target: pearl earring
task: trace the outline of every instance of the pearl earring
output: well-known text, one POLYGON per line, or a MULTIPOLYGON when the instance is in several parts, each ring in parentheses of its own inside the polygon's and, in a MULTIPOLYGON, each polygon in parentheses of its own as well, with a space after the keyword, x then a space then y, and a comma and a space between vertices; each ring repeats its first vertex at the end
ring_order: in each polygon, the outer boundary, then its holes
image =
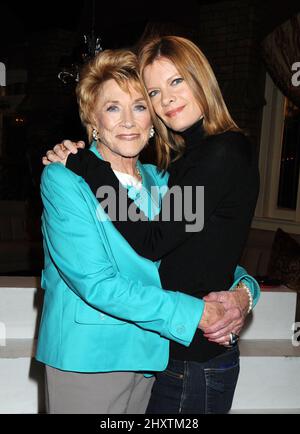
POLYGON ((149 138, 150 138, 154 137, 155 133, 155 131, 153 127, 151 127, 149 133, 149 138))
POLYGON ((93 129, 92 134, 94 140, 97 141, 99 139, 98 135, 98 131, 95 129, 93 129))

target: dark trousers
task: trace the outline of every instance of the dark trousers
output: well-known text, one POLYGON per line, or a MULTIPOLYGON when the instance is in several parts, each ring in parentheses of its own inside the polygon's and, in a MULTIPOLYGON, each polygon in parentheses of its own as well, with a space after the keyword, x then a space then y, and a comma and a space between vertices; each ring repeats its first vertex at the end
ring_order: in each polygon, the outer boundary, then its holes
POLYGON ((210 360, 202 363, 191 361, 185 361, 170 359, 169 363, 165 371, 157 373, 155 382, 153 386, 149 403, 145 414, 176 414, 180 413, 193 414, 207 414, 228 413, 231 407, 239 373, 239 352, 238 345, 230 349, 227 349, 225 353, 210 360))

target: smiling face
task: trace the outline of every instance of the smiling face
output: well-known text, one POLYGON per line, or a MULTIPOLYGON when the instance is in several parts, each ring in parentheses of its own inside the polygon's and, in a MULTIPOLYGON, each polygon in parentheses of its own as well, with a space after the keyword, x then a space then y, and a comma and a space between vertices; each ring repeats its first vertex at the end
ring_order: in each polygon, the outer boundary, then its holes
POLYGON ((203 116, 202 111, 190 88, 184 79, 179 73, 174 64, 166 58, 160 57, 152 63, 144 68, 143 75, 145 84, 155 112, 159 116, 166 126, 177 132, 182 132, 191 126, 203 116))
POLYGON ((133 85, 129 83, 128 90, 126 88, 122 89, 114 79, 109 79, 102 85, 97 98, 94 112, 95 128, 98 130, 100 146, 104 146, 107 159, 121 157, 132 158, 138 156, 141 151, 147 143, 149 138, 149 131, 152 124, 149 109, 142 93, 133 85))

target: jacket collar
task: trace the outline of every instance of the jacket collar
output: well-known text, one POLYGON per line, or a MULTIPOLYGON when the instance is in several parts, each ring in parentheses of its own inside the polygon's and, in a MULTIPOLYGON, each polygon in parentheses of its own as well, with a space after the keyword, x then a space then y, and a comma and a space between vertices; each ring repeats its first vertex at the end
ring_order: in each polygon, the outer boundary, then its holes
MULTIPOLYGON (((137 166, 140 171, 142 178, 142 188, 140 191, 133 186, 125 186, 128 191, 128 196, 138 204, 141 206, 140 199, 141 194, 147 194, 153 203, 154 206, 158 206, 159 202, 159 195, 156 191, 157 187, 155 178, 148 172, 142 163, 138 159, 137 166), (151 196, 151 192, 153 193, 151 196)), ((89 150, 102 162, 106 164, 112 170, 109 162, 104 160, 100 154, 97 149, 97 142, 93 141, 90 146, 89 150)))
MULTIPOLYGON (((149 192, 151 192, 151 187, 156 185, 154 177, 151 177, 147 171, 145 169, 142 163, 138 160, 137 162, 137 166, 142 176, 143 182, 143 188, 147 190, 149 192)), ((109 162, 103 159, 103 158, 100 154, 97 149, 97 142, 95 141, 94 140, 91 144, 89 149, 95 156, 108 165, 111 166, 109 162)), ((127 187, 128 190, 135 190, 138 194, 138 189, 137 191, 134 187, 128 186, 127 187)))

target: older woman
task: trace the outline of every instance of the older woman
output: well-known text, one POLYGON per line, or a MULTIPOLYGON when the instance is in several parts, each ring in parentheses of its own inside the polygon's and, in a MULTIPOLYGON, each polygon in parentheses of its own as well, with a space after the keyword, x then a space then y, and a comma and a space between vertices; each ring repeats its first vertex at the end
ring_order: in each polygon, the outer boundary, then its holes
MULTIPOLYGON (((120 51, 115 52, 107 51, 98 56, 86 69, 78 87, 78 95, 82 118, 92 139, 93 130, 97 128, 98 145, 74 159, 73 163, 82 164, 90 185, 59 163, 45 168, 41 182, 41 191, 44 207, 42 219, 42 228, 44 239, 45 263, 42 279, 45 296, 38 340, 36 359, 46 364, 47 396, 49 413, 143 413, 147 405, 153 380, 142 373, 162 370, 166 367, 168 360, 169 339, 175 339, 183 345, 189 345, 198 326, 207 324, 207 312, 203 314, 203 301, 181 293, 162 290, 157 264, 137 255, 109 221, 105 221, 104 213, 91 189, 97 171, 104 175, 112 170, 124 185, 130 184, 138 190, 143 176, 145 192, 153 185, 165 184, 166 180, 158 174, 153 166, 142 166, 137 161, 139 153, 148 141, 152 126, 149 112, 136 70, 136 58, 132 53, 120 51)), ((209 307, 212 322, 222 314, 222 306, 215 303, 209 307)), ((138 205, 146 210, 147 198, 138 205)), ((153 202, 150 208, 155 212, 157 205, 153 202)))
MULTIPOLYGON (((132 88, 121 88, 128 96, 113 93, 115 83, 120 87, 116 78, 113 78, 114 83, 111 82, 111 75, 108 73, 101 75, 95 66, 100 59, 96 58, 90 70, 92 74, 83 75, 82 81, 78 91, 81 113, 83 121, 87 125, 89 132, 97 142, 92 145, 91 151, 81 151, 76 155, 68 157, 66 166, 85 178, 92 190, 95 194, 100 185, 108 184, 113 186, 118 190, 120 180, 123 185, 127 183, 118 173, 130 168, 130 175, 136 174, 138 179, 144 181, 142 186, 146 188, 152 185, 162 185, 167 181, 155 169, 153 166, 143 166, 138 164, 138 173, 136 170, 137 157, 140 150, 137 147, 133 146, 141 135, 140 115, 147 109, 147 94, 142 98, 134 93, 132 88), (102 101, 97 102, 95 110, 84 109, 93 106, 93 101, 102 97, 102 101), (89 84, 89 92, 85 92, 84 82, 88 75, 89 79, 85 82, 89 84), (128 99, 132 103, 128 104, 123 104, 123 97, 128 99), (100 157, 110 162, 110 165, 104 163, 100 157), (126 158, 120 165, 119 157, 126 158), (141 173, 146 167, 148 173, 141 173), (99 92, 99 80, 102 85, 99 92), (149 185, 149 173, 152 179, 149 185), (143 109, 140 103, 143 101, 143 109), (106 116, 110 121, 106 122, 106 116), (148 181, 148 185, 143 185, 148 181), (110 166, 115 172, 111 171, 110 166), (133 111, 131 107, 135 107, 133 111)), ((191 353, 198 355, 202 350, 204 359, 207 355, 207 346, 213 345, 209 343, 204 345, 203 342, 207 340, 196 332, 196 318, 201 319, 200 326, 203 329, 208 330, 206 320, 211 317, 205 314, 209 308, 213 308, 212 314, 218 305, 205 303, 204 315, 199 314, 200 302, 202 302, 201 297, 208 292, 208 287, 207 280, 209 276, 215 276, 216 289, 228 289, 233 284, 233 270, 234 260, 230 258, 230 266, 224 267, 218 263, 220 270, 214 268, 212 263, 209 264, 204 251, 205 245, 196 248, 203 250, 203 256, 196 254, 192 259, 191 254, 195 254, 195 249, 201 241, 199 237, 202 232, 196 234, 191 233, 188 237, 190 243, 185 246, 187 250, 184 254, 180 252, 180 264, 175 265, 172 270, 168 270, 171 287, 177 286, 176 291, 193 292, 193 295, 174 292, 178 295, 185 301, 189 300, 191 306, 184 306, 184 302, 180 301, 177 307, 183 315, 179 322, 179 316, 174 323, 173 308, 168 311, 161 312, 160 310, 164 304, 157 296, 158 292, 153 291, 148 289, 147 294, 143 292, 136 292, 131 288, 129 292, 131 296, 128 300, 128 292, 122 290, 123 299, 113 298, 109 303, 106 297, 103 303, 101 292, 101 284, 99 287, 99 293, 93 290, 91 299, 85 297, 89 292, 89 286, 91 283, 88 278, 85 284, 84 302, 90 303, 93 301, 92 306, 97 309, 103 310, 112 315, 131 322, 127 323, 126 327, 136 327, 135 324, 150 331, 148 332, 139 329, 139 333, 150 333, 154 331, 159 332, 161 336, 166 337, 176 342, 182 346, 192 346, 191 353), (161 329, 155 321, 155 327, 152 323, 154 319, 150 320, 147 315, 154 310, 164 325, 161 329), (148 307, 131 313, 130 308, 136 309, 142 307, 135 303, 135 297, 138 297, 139 303, 148 307), (174 330, 166 335, 165 330, 166 323, 174 325, 174 330), (184 334, 188 332, 189 336, 188 342, 178 338, 178 334, 184 334), (210 268, 204 270, 206 262, 210 265, 210 268), (191 321, 194 327, 189 326, 191 321), (148 302, 153 299, 153 304, 148 302), (95 303, 98 299, 102 302, 95 303), (196 350, 199 345, 200 351, 196 350), (185 316, 190 319, 186 321, 185 316), (207 278, 204 277, 207 272, 207 278), (191 249, 190 253, 186 252, 191 249), (178 266, 177 270, 174 269, 178 266)), ((153 230, 151 222, 133 222, 127 221, 122 223, 118 221, 113 223, 123 232, 123 234, 135 247, 136 239, 140 239, 139 230, 141 230, 141 238, 145 243, 145 254, 149 256, 156 255, 155 250, 155 245, 157 241, 160 248, 159 239, 155 234, 154 241, 150 241, 150 246, 151 255, 149 255, 149 246, 148 239, 144 237, 145 226, 149 226, 151 238, 152 232, 160 222, 155 222, 153 230), (136 236, 132 234, 132 228, 137 227, 136 236), (126 226, 128 229, 128 234, 126 234, 126 226)), ((236 382, 236 359, 238 358, 236 349, 228 351, 228 348, 222 351, 220 345, 214 344, 214 352, 224 356, 219 359, 221 364, 229 364, 231 370, 233 358, 235 360, 234 367, 234 374, 236 382)), ((249 307, 249 299, 252 304, 252 298, 249 291, 242 289, 227 297, 227 302, 231 300, 231 305, 234 304, 232 299, 240 299, 240 307, 246 312, 249 307)), ((131 367, 124 368, 124 360, 118 359, 118 364, 106 364, 108 370, 120 370, 123 364, 123 370, 137 370, 132 362, 131 367)), ((174 232, 174 226, 173 227, 174 239, 169 241, 172 245, 171 253, 174 254, 182 244, 181 239, 178 245, 177 228, 174 232)), ((182 373, 174 373, 168 368, 164 373, 164 378, 176 378, 180 383, 184 376, 182 373)), ((175 412, 173 408, 165 410, 165 399, 161 395, 156 403, 162 412, 169 411, 175 412)), ((163 255, 159 252, 156 257, 162 257, 160 271, 163 264, 169 256, 168 251, 168 242, 165 238, 166 248, 163 255)), ((116 235, 111 224, 106 240, 116 248, 112 234, 116 235)), ((236 321, 229 321, 232 331, 237 332, 241 324, 240 316, 236 321)), ((134 199, 132 204, 136 206, 136 199, 139 198, 139 206, 142 212, 144 211, 141 202, 141 198, 145 196, 144 194, 128 195, 134 199)), ((90 258, 86 249, 80 256, 80 260, 88 263, 90 258)), ((212 338, 223 344, 228 342, 228 333, 222 338, 210 336, 212 338)), ((140 367, 139 370, 155 370, 159 371, 164 368, 155 368, 153 363, 151 369, 148 362, 144 368, 140 367)), ((151 350, 147 341, 147 350, 143 348, 150 355, 155 358, 154 351, 151 350)), ((161 156, 168 148, 166 142, 164 146, 160 146, 161 156)), ((161 276, 165 281, 168 277, 163 267, 161 276)), ((182 238, 181 229, 181 224, 175 225, 179 230, 179 238, 182 238)), ((169 163, 168 153, 165 153, 166 157, 160 161, 169 163)), ((128 261, 125 263, 131 271, 133 264, 128 261)), ((97 248, 92 254, 92 261, 96 258, 97 248)), ((167 297, 172 297, 173 293, 169 291, 161 291, 169 295, 167 297)), ((258 292, 258 288, 255 287, 255 301, 257 300, 258 292)), ((163 222, 163 232, 165 225, 173 223, 172 222, 163 222)), ((116 346, 112 352, 116 357, 117 351, 116 346)), ((132 358, 130 354, 127 347, 127 357, 132 358)), ((141 242, 138 242, 136 247, 140 249, 141 242)), ((197 108, 195 101, 192 112, 197 108)), ((151 125, 149 116, 148 132, 151 125)), ((100 58, 105 58, 105 54, 103 52, 100 58)), ((176 113, 171 113, 170 116, 174 117, 176 113)), ((211 249, 207 249, 210 256, 211 249)), ((112 295, 114 290, 114 286, 112 286, 112 295)), ((164 168, 164 163, 159 165, 164 168)), ((108 278, 110 286, 112 282, 108 278)), ((122 343, 126 348, 126 342, 122 343)), ((186 411, 186 407, 180 411, 186 411)), ((99 371, 103 370, 100 365, 99 371)), ((54 166, 50 164, 49 169, 54 166)), ((73 274, 71 268, 69 273, 73 274)), ((163 285, 166 289, 169 286, 163 285)), ((252 280, 248 278, 248 283, 252 280)), ((131 281, 129 285, 134 285, 131 281)), ((209 289, 213 289, 212 284, 209 289)), ((171 398, 167 396, 167 401, 171 398)), ((187 97, 191 98, 190 93, 187 97)), ((217 250, 214 254, 218 255, 217 250)), ((119 333, 124 339, 123 334, 119 333)), ((80 230, 84 231, 85 227, 80 230)), ((240 273, 239 277, 243 277, 240 273)), ((215 320, 216 315, 213 315, 215 320)))

